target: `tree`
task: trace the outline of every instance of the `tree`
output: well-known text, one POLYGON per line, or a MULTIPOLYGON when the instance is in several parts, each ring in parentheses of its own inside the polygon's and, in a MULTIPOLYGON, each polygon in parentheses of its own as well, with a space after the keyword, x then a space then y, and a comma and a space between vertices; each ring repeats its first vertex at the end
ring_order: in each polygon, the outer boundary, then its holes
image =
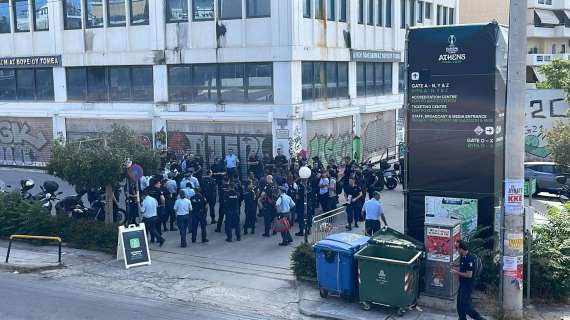
POLYGON ((536 88, 543 89, 563 89, 566 93, 566 98, 570 103, 570 61, 562 60, 555 60, 551 63, 540 67, 539 71, 545 76, 546 80, 538 83, 536 88))
MULTIPOLYGON (((551 150, 554 161, 560 164, 566 165, 570 166, 570 121, 559 121, 553 128, 548 131, 547 136, 548 148, 551 150)), ((567 116, 567 118, 570 118, 570 110, 567 116)))
POLYGON ((52 157, 47 167, 48 172, 68 182, 81 190, 95 189, 104 187, 107 200, 105 222, 111 224, 113 215, 113 204, 111 200, 113 196, 113 187, 120 183, 126 177, 126 169, 125 165, 128 159, 144 167, 146 175, 154 174, 158 168, 159 162, 159 154, 155 151, 147 148, 140 143, 135 132, 125 126, 113 125, 112 131, 108 136, 101 138, 68 143, 61 141, 55 141, 52 151, 52 157))

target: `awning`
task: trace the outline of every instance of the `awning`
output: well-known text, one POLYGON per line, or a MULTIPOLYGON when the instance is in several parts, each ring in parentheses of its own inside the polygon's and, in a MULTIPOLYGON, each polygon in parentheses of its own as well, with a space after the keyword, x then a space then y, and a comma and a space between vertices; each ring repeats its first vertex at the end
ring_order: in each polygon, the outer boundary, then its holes
POLYGON ((541 21, 542 24, 556 25, 560 24, 560 22, 553 11, 541 9, 534 9, 535 12, 538 16, 541 21))
POLYGON ((547 80, 544 74, 541 73, 539 67, 535 66, 533 66, 532 69, 535 75, 539 82, 542 82, 547 80))

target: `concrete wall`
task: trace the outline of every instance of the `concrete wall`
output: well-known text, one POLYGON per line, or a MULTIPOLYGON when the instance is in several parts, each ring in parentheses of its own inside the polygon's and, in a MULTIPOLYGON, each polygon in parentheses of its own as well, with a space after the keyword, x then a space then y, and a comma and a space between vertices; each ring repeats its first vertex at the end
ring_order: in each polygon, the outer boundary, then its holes
POLYGON ((487 23, 495 19, 501 24, 509 25, 509 8, 510 0, 460 0, 460 4, 461 8, 460 13, 460 20, 462 24, 479 23, 487 23))

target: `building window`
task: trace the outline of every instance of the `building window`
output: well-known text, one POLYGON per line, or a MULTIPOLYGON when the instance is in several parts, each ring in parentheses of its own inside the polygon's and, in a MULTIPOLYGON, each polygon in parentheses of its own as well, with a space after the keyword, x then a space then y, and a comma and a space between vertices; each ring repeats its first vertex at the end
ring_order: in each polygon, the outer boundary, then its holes
POLYGON ((66 69, 67 87, 68 101, 110 102, 131 102, 135 101, 150 102, 154 101, 153 80, 153 70, 152 66, 115 66, 111 67, 74 67, 66 69))
POLYGON ((9 0, 0 0, 0 33, 10 33, 11 31, 11 25, 9 0))
POLYGON ((125 26, 126 24, 126 19, 125 0, 107 0, 107 23, 108 27, 112 27, 125 26))
POLYGON ((230 0, 219 0, 218 4, 219 16, 220 19, 242 19, 242 1, 230 0))
POLYGON ((28 4, 28 0, 13 0, 14 11, 15 25, 15 32, 25 32, 30 31, 30 26, 28 4))
POLYGON ((448 8, 446 7, 441 7, 443 8, 442 11, 442 23, 443 25, 447 25, 448 23, 447 19, 448 17, 448 8))
POLYGON ((368 25, 374 25, 374 0, 368 0, 368 22, 367 20, 368 25))
POLYGON ((265 103, 273 101, 273 74, 272 63, 231 63, 227 64, 207 64, 168 66, 168 79, 169 101, 186 103, 199 102, 240 102, 265 103))
POLYGON ((32 0, 32 7, 34 14, 34 31, 45 31, 49 30, 49 20, 48 18, 49 14, 48 5, 48 0, 32 0))
POLYGON ((392 19, 393 15, 392 8, 393 7, 392 4, 393 0, 386 0, 386 12, 385 27, 390 28, 392 27, 392 19))
POLYGON ((392 63, 357 63, 357 96, 361 97, 366 96, 378 96, 392 93, 392 63))
POLYGON ((404 63, 399 63, 399 92, 402 93, 406 92, 406 86, 405 67, 404 63))
POLYGON ((188 22, 188 0, 166 0, 166 19, 167 23, 182 22, 188 22))
POLYGON ((346 22, 347 20, 347 0, 340 0, 340 14, 339 21, 342 22, 346 22))
POLYGON ((103 11, 102 0, 86 0, 86 15, 85 19, 87 28, 98 28, 103 27, 103 11))
POLYGON ((149 0, 129 0, 130 8, 130 25, 149 25, 149 0))
POLYGON ((311 100, 343 98, 348 98, 348 62, 302 62, 302 97, 304 101, 311 100))
POLYGON ((409 5, 410 10, 409 15, 409 25, 413 27, 414 25, 415 27, 416 20, 415 13, 416 5, 416 1, 414 0, 410 0, 409 5))
POLYGON ((436 16, 437 25, 441 25, 441 13, 442 9, 441 5, 437 5, 437 9, 436 16))
POLYGON ((377 3, 377 26, 380 26, 380 28, 383 24, 383 0, 378 0, 377 3))
POLYGON ((364 24, 364 0, 358 0, 358 23, 360 24, 364 24))
POLYGON ((431 19, 431 12, 432 4, 429 2, 425 2, 425 18, 427 19, 431 19))
POLYGON ((312 0, 303 0, 303 17, 307 18, 311 18, 311 6, 312 0))
POLYGON ((270 0, 247 0, 246 3, 246 13, 247 18, 253 18, 270 17, 271 13, 270 0))
POLYGON ((64 29, 67 30, 82 29, 81 14, 81 0, 66 0, 63 2, 64 20, 64 29))
POLYGON ((193 0, 193 20, 198 21, 213 20, 215 16, 214 9, 214 0, 193 0))
POLYGON ((327 19, 330 21, 335 21, 336 19, 336 9, 335 4, 336 0, 328 0, 327 9, 327 19))
POLYGON ((418 9, 417 22, 419 23, 423 23, 424 21, 424 2, 422 1, 418 1, 418 9))
POLYGON ((454 23, 455 25, 455 13, 454 8, 449 8, 449 24, 453 25, 454 23))
POLYGON ((0 69, 0 100, 13 101, 54 101, 53 72, 51 68, 36 68, 34 69, 0 69))
POLYGON ((401 29, 405 29, 406 27, 406 16, 407 18, 406 9, 406 0, 400 0, 401 15, 400 18, 400 27, 401 29))
POLYGON ((324 0, 316 0, 314 1, 315 5, 315 19, 325 19, 325 15, 324 0))

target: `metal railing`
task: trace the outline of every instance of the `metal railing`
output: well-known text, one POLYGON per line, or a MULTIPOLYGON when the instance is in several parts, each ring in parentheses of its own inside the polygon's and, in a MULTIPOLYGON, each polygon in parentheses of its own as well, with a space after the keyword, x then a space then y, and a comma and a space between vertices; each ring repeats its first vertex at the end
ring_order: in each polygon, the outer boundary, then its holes
POLYGON ((61 263, 61 258, 62 252, 61 248, 62 244, 62 241, 60 237, 41 236, 19 235, 11 235, 9 239, 9 244, 5 261, 5 263, 8 263, 9 258, 11 250, 13 240, 21 239, 24 240, 40 240, 57 241, 58 243, 58 263, 62 264, 61 263))
POLYGON ((309 238, 309 243, 313 244, 323 239, 329 235, 339 233, 346 231, 347 218, 346 215, 346 207, 342 206, 338 208, 321 214, 313 217, 312 223, 311 234, 309 238))

